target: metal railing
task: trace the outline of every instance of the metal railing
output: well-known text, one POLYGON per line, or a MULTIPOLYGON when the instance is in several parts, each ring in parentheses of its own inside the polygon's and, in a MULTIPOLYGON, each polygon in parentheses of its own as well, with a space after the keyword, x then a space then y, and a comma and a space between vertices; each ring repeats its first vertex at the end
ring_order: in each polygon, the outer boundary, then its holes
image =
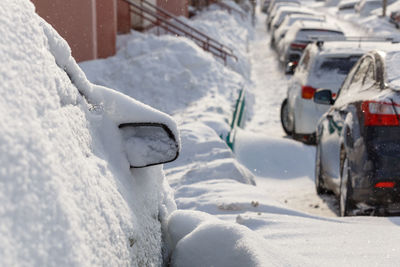
POLYGON ((140 5, 131 0, 123 0, 130 5, 130 11, 142 19, 151 23, 150 27, 152 28, 156 27, 156 33, 161 35, 160 28, 166 33, 170 33, 179 36, 184 36, 194 41, 198 45, 215 56, 221 58, 226 65, 227 61, 227 57, 231 57, 237 61, 238 59, 234 54, 232 50, 219 42, 184 22, 183 21, 167 11, 145 0, 140 0, 140 5))
POLYGON ((236 136, 237 128, 243 126, 243 117, 245 110, 245 89, 241 89, 239 93, 238 99, 237 99, 230 127, 231 128, 229 133, 227 137, 226 136, 226 141, 227 145, 231 148, 232 151, 234 151, 235 140, 236 136))

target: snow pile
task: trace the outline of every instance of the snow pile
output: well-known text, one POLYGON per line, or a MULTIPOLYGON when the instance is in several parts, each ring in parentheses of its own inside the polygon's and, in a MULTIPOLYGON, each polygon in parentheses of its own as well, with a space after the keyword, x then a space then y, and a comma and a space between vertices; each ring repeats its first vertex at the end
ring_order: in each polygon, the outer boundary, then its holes
POLYGON ((0 2, 0 57, 3 62, 0 66, 0 202, 0 266, 44 266, 159 265, 162 261, 162 238, 161 223, 175 207, 170 190, 164 179, 161 166, 131 171, 124 150, 124 144, 118 127, 119 123, 145 120, 165 122, 176 133, 176 126, 168 116, 110 89, 94 86, 89 83, 72 58, 67 44, 51 27, 34 13, 34 8, 31 2, 6 0, 0 2))
MULTIPOLYGON (((225 46, 233 50, 234 55, 238 57, 238 62, 229 57, 228 65, 234 70, 242 75, 246 78, 250 78, 250 63, 247 56, 249 42, 253 37, 253 29, 247 17, 242 18, 237 12, 232 12, 230 15, 226 10, 222 10, 213 4, 208 12, 199 13, 199 15, 195 16, 193 20, 189 20, 185 18, 181 18, 188 24, 205 33, 212 38, 213 38, 225 46)), ((238 10, 241 8, 233 2, 228 0, 227 4, 238 10)))
MULTIPOLYGON (((286 260, 287 255, 277 251, 273 246, 269 245, 267 240, 266 240, 247 228, 241 225, 233 223, 227 223, 205 213, 192 211, 175 211, 170 217, 168 224, 171 242, 176 249, 171 261, 173 266, 230 266, 234 267, 247 266, 299 266, 302 264, 291 264, 286 260)), ((293 262, 295 257, 291 256, 293 262)))

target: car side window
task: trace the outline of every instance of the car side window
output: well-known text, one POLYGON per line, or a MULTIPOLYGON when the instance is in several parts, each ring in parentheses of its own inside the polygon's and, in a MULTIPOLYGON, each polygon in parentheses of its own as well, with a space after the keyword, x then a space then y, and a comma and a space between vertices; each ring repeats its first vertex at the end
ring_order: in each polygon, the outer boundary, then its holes
POLYGON ((371 87, 375 84, 375 67, 373 63, 371 62, 368 67, 367 71, 363 79, 362 86, 363 89, 367 89, 371 87))
POLYGON ((353 79, 349 87, 349 90, 353 91, 354 90, 358 90, 363 83, 364 79, 365 76, 367 72, 371 62, 369 62, 371 61, 367 58, 366 57, 360 65, 357 71, 354 75, 353 79))
POLYGON ((342 85, 339 92, 339 97, 346 94, 353 80, 353 78, 358 71, 359 67, 360 67, 360 63, 354 66, 349 73, 342 84, 342 85))
MULTIPOLYGON (((373 68, 372 60, 368 57, 366 57, 356 66, 352 69, 345 80, 339 93, 338 100, 340 99, 339 103, 344 103, 353 98, 351 97, 361 91, 364 87, 364 82, 370 82, 370 79, 366 80, 367 73, 371 79, 370 64, 373 68)), ((372 78, 374 77, 372 73, 372 78)), ((373 69, 372 72, 373 74, 373 69)))
POLYGON ((310 56, 311 58, 309 50, 307 50, 302 57, 300 63, 299 61, 299 66, 302 71, 308 69, 308 67, 310 60, 310 56))

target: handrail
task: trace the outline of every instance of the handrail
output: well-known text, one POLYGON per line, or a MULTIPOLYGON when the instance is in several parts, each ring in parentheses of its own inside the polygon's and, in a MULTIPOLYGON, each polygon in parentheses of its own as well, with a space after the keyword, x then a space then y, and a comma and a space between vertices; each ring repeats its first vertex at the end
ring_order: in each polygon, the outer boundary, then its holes
POLYGON ((239 93, 239 96, 236 103, 231 124, 231 129, 226 139, 227 144, 231 149, 233 152, 235 142, 237 127, 241 127, 243 121, 242 121, 245 108, 245 89, 241 89, 239 93))
POLYGON ((220 43, 214 39, 211 38, 205 34, 193 27, 184 22, 171 13, 166 10, 159 7, 145 0, 141 0, 142 3, 151 7, 155 9, 158 13, 162 14, 165 18, 173 20, 185 27, 205 38, 209 39, 210 43, 214 43, 215 45, 220 47, 222 49, 227 49, 232 55, 234 51, 230 48, 220 43))
POLYGON ((237 61, 237 57, 233 53, 231 49, 221 44, 215 40, 194 28, 188 25, 167 11, 154 5, 150 3, 145 0, 141 0, 141 3, 146 5, 150 7, 150 8, 139 5, 131 0, 123 0, 131 6, 131 12, 137 15, 153 24, 153 26, 159 27, 170 33, 180 36, 184 36, 189 38, 196 42, 197 44, 205 50, 222 59, 223 59, 225 64, 227 63, 227 57, 229 56, 233 58, 237 61), (170 17, 170 20, 165 19, 170 17), (172 23, 172 21, 176 22, 178 23, 172 23), (153 11, 151 8, 156 9, 153 11), (193 34, 194 31, 197 34, 193 34), (163 16, 159 15, 162 14, 163 16))

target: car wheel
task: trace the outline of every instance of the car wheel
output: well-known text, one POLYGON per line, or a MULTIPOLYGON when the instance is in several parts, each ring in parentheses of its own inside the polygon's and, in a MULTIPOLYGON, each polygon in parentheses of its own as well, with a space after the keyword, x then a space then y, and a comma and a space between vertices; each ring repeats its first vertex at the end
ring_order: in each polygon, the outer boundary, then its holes
POLYGON ((324 186, 324 182, 322 176, 322 172, 321 153, 321 148, 319 144, 317 143, 316 151, 315 170, 315 185, 317 194, 320 195, 327 193, 327 189, 324 186))
POLYGON ((349 161, 346 154, 344 152, 342 157, 341 155, 341 174, 340 187, 339 208, 339 212, 341 217, 351 215, 353 210, 353 204, 351 200, 352 193, 351 180, 349 165, 349 161))
POLYGON ((293 131, 293 124, 292 126, 289 118, 288 101, 286 98, 282 103, 281 106, 280 114, 281 122, 283 129, 288 136, 292 135, 293 131))

